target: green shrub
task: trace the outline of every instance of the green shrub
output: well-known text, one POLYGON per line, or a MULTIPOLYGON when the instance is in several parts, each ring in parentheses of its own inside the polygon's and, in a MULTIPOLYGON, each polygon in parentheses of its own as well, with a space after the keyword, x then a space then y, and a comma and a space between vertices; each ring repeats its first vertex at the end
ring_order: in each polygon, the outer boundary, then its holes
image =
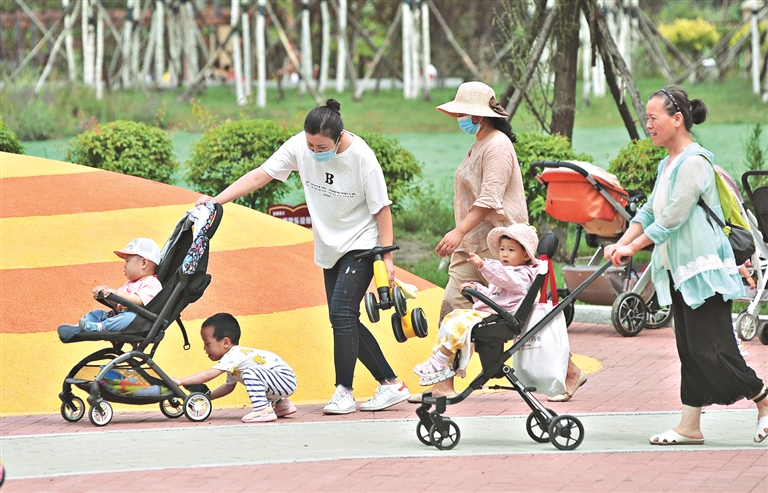
MULTIPOLYGON (((745 158, 745 163, 748 170, 768 170, 768 147, 764 148, 761 147, 762 141, 762 125, 757 123, 748 137, 743 143, 745 158)), ((750 178, 750 188, 753 190, 768 183, 768 177, 757 175, 750 178)))
POLYGON ((644 192, 646 196, 650 195, 656 180, 659 163, 668 153, 667 149, 662 146, 655 146, 650 138, 640 140, 633 140, 620 150, 616 158, 610 161, 608 170, 616 176, 624 189, 637 190, 644 192))
POLYGON ((682 51, 698 56, 702 54, 705 50, 713 47, 720 40, 720 35, 714 25, 700 18, 694 20, 681 18, 670 24, 663 24, 659 25, 659 31, 677 47, 682 51))
POLYGON ((414 178, 421 176, 422 167, 410 151, 404 149, 398 141, 374 132, 362 132, 357 134, 366 141, 373 151, 381 165, 387 186, 389 197, 393 202, 391 207, 394 214, 402 210, 403 200, 415 191, 414 178))
POLYGON ((563 160, 575 160, 591 162, 593 157, 584 153, 577 153, 572 149, 569 141, 566 137, 558 135, 548 135, 541 133, 524 133, 518 135, 518 141, 514 145, 522 173, 530 222, 535 225, 543 221, 551 223, 556 221, 545 214, 546 198, 546 190, 530 171, 530 164, 536 161, 548 160, 552 161, 563 160))
POLYGON ((24 154, 24 148, 21 144, 16 134, 11 130, 8 127, 4 121, 0 119, 0 151, 5 152, 19 154, 24 154))
POLYGON ((145 124, 128 121, 115 121, 101 126, 97 125, 93 128, 84 132, 70 141, 67 146, 66 160, 72 162, 166 183, 178 164, 175 158, 171 141, 163 131, 145 124))
MULTIPOLYGON (((206 132, 201 139, 193 144, 191 156, 187 164, 187 179, 195 190, 207 195, 215 196, 240 177, 265 162, 294 132, 271 120, 242 119, 235 121, 229 121, 206 132)), ((235 201, 240 204, 264 212, 272 205, 277 203, 290 189, 288 183, 272 180, 262 188, 235 201)))

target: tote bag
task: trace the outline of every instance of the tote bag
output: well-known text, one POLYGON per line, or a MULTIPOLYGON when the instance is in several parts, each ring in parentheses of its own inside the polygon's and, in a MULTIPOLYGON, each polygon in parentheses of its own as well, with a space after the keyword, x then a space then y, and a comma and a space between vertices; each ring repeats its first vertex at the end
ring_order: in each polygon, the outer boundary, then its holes
MULTIPOLYGON (((518 378, 526 387, 535 387, 537 392, 551 397, 562 394, 567 390, 565 383, 570 353, 570 349, 565 318, 561 310, 552 321, 524 344, 513 357, 513 367, 518 378)), ((534 308, 524 329, 521 337, 530 331, 541 320, 554 309, 552 302, 546 299, 547 285, 546 280, 543 286, 541 299, 534 308)), ((553 295, 556 304, 557 299, 551 260, 547 259, 548 263, 553 295)))

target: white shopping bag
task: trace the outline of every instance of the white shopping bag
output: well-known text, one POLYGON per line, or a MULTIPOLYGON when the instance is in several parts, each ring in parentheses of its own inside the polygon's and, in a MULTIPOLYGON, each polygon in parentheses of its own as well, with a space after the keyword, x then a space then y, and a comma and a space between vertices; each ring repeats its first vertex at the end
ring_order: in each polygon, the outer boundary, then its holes
MULTIPOLYGON (((513 356, 513 367, 518 378, 527 387, 535 387, 537 392, 552 396, 560 395, 567 390, 565 383, 570 354, 570 349, 565 318, 561 310, 552 321, 524 344, 513 356)), ((542 288, 542 298, 535 307, 520 337, 522 337, 542 319, 553 310, 552 302, 546 300, 546 282, 542 288)), ((554 279, 552 285, 552 292, 556 294, 554 279)))

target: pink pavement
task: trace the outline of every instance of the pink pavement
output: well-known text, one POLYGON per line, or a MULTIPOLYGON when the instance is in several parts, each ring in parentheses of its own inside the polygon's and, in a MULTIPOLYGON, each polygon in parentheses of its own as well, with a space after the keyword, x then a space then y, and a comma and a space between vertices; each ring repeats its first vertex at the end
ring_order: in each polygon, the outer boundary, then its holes
MULTIPOLYGON (((297 491, 369 492, 452 491, 549 491, 636 492, 675 491, 768 492, 768 447, 763 444, 739 450, 720 450, 665 447, 656 452, 598 453, 560 452, 551 447, 531 455, 442 457, 385 459, 360 459, 229 467, 214 467, 71 476, 21 480, 6 480, 2 493, 38 491, 173 491, 198 492, 297 491)), ((679 410, 679 371, 673 329, 645 330, 635 338, 623 338, 609 325, 574 323, 569 330, 572 352, 598 359, 604 368, 593 374, 569 403, 545 403, 559 414, 671 411, 679 410)), ((243 409, 215 409, 213 415, 204 423, 192 423, 184 419, 167 420, 154 408, 145 412, 117 412, 108 430, 231 425, 238 423, 243 409)), ((44 434, 98 432, 87 420, 68 424, 58 414, 1 418, 0 433, 4 436, 44 434)), ((530 411, 515 393, 477 393, 461 403, 448 408, 445 416, 527 415, 530 411)), ((415 405, 404 403, 378 413, 357 412, 346 416, 323 416, 321 404, 298 406, 298 412, 280 421, 293 423, 415 418, 415 405)), ((755 340, 744 343, 749 351, 747 362, 764 380, 768 375, 768 347, 755 340)), ((751 401, 742 400, 727 409, 755 409, 751 401)), ((721 405, 706 409, 724 409, 721 405)))

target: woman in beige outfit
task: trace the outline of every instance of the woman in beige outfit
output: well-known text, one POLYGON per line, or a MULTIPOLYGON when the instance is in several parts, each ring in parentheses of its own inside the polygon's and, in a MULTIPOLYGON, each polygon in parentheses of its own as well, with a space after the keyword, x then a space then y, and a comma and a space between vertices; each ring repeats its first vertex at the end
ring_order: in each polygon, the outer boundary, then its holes
MULTIPOLYGON (((461 295, 459 285, 470 282, 487 283, 476 267, 468 261, 470 252, 484 258, 493 258, 486 242, 487 234, 495 227, 505 227, 515 223, 527 222, 528 216, 522 176, 513 144, 517 139, 511 128, 508 114, 496 100, 494 90, 482 82, 475 81, 463 83, 458 89, 455 99, 436 108, 441 112, 457 119, 459 126, 464 132, 475 136, 475 141, 455 173, 454 182, 454 211, 456 227, 447 233, 434 250, 441 257, 451 256, 449 268, 449 279, 442 302, 440 319, 454 309, 470 309, 473 305, 461 295)), ((567 400, 586 379, 585 375, 571 362, 565 387, 573 390, 554 399, 567 400)), ((431 389, 434 396, 454 394, 453 377, 435 384, 431 389)), ((411 402, 419 402, 421 395, 412 396, 411 402)))

